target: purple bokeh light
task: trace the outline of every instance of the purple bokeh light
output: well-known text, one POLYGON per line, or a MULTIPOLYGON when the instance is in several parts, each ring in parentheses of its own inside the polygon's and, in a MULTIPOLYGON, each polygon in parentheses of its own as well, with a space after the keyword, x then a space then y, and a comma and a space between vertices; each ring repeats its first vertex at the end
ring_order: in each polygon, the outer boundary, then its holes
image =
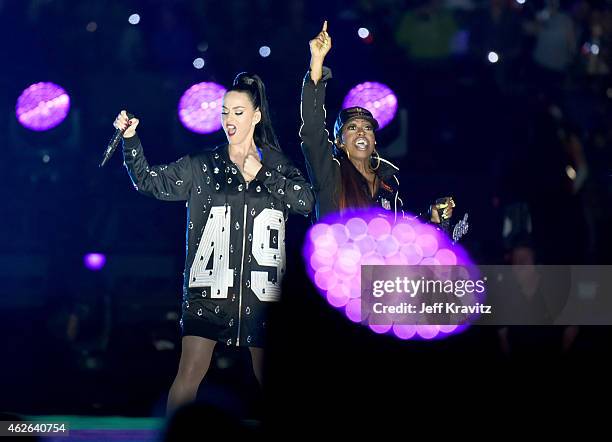
MULTIPOLYGON (((331 306, 343 312, 350 321, 363 324, 377 334, 391 334, 401 340, 416 339, 432 340, 444 338, 464 331, 470 325, 424 325, 393 324, 381 325, 368 323, 368 318, 361 318, 361 265, 456 265, 469 266, 473 264, 465 250, 455 244, 441 231, 414 218, 408 217, 393 223, 392 219, 378 209, 358 211, 344 217, 337 215, 328 216, 309 230, 304 247, 305 262, 308 263, 307 272, 319 291, 331 306)), ((445 276, 437 271, 439 277, 445 276)))
POLYGON ((387 86, 378 82, 364 82, 353 87, 346 96, 342 105, 343 109, 348 107, 359 106, 367 109, 371 112, 378 122, 381 129, 390 123, 396 115, 398 107, 398 101, 396 96, 392 90, 387 86))
POLYGON ((184 126, 189 130, 196 133, 207 134, 215 132, 221 128, 221 113, 223 97, 226 92, 225 88, 217 83, 209 82, 202 82, 192 86, 184 92, 179 101, 178 110, 179 119, 184 126))
POLYGON ((45 131, 53 128, 59 125, 66 117, 70 109, 70 98, 66 91, 59 85, 49 82, 39 82, 32 85, 25 89, 17 99, 16 108, 16 116, 19 122, 25 127, 31 130, 38 131, 45 131))
POLYGON ((416 325, 412 325, 394 324, 393 327, 393 332, 395 336, 401 339, 405 340, 410 339, 414 337, 416 333, 416 325))
POLYGON ((98 253, 88 253, 83 257, 84 264, 86 268, 92 271, 99 271, 105 266, 106 262, 106 258, 104 254, 98 253))

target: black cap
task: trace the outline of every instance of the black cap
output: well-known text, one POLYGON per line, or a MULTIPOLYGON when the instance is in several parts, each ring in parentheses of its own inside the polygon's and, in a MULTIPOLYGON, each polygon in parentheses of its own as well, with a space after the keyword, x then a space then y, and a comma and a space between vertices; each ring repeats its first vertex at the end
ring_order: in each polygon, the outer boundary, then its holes
POLYGON ((362 107, 357 106, 355 107, 351 107, 344 109, 339 113, 334 126, 334 137, 335 139, 339 137, 341 133, 343 127, 348 121, 359 118, 364 119, 370 122, 373 126, 374 130, 378 129, 379 125, 376 119, 375 119, 370 111, 362 107))

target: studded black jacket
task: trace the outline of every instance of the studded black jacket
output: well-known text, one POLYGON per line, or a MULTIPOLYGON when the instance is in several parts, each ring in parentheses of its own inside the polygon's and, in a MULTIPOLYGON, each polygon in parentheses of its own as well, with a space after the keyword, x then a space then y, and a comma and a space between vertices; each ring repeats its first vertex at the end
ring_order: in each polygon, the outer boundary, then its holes
POLYGON ((181 324, 183 335, 195 335, 223 342, 229 345, 262 346, 265 338, 267 307, 280 298, 281 280, 285 271, 285 227, 289 212, 307 216, 314 206, 314 196, 310 185, 296 167, 280 152, 265 146, 259 149, 262 167, 253 181, 247 183, 236 165, 230 159, 227 144, 195 155, 188 155, 170 164, 150 166, 146 159, 138 135, 124 140, 123 150, 125 165, 136 189, 141 193, 165 201, 187 201, 186 253, 181 324))

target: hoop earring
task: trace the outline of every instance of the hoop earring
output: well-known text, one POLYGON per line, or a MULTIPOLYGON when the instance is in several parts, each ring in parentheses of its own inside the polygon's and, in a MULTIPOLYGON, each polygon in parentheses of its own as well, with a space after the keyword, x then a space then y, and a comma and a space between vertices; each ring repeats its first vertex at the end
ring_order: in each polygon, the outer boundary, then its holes
POLYGON ((350 160, 350 155, 348 149, 344 148, 342 148, 343 144, 340 139, 339 136, 337 139, 336 137, 335 143, 337 147, 338 148, 344 152, 349 160, 350 160))
POLYGON ((374 150, 370 158, 370 166, 374 172, 375 171, 379 169, 378 168, 380 167, 380 161, 381 163, 380 157, 377 151, 375 150, 374 150), (376 156, 375 155, 376 163, 376 167, 372 167, 372 160, 374 157, 374 153, 376 156))

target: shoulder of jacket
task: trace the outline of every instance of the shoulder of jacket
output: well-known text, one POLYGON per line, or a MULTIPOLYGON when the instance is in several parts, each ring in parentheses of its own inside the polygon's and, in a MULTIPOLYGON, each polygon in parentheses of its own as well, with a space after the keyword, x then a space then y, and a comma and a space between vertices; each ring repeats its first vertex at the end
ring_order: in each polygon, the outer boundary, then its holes
POLYGON ((201 152, 205 153, 217 153, 223 151, 228 145, 227 143, 224 143, 217 145, 210 149, 206 149, 201 152))
POLYGON ((273 167, 277 167, 278 165, 287 166, 293 166, 293 162, 284 152, 273 149, 266 146, 263 151, 263 157, 264 159, 263 163, 269 166, 273 167))
POLYGON ((379 157, 381 164, 385 166, 383 167, 390 173, 395 173, 399 172, 399 167, 387 160, 379 157))

